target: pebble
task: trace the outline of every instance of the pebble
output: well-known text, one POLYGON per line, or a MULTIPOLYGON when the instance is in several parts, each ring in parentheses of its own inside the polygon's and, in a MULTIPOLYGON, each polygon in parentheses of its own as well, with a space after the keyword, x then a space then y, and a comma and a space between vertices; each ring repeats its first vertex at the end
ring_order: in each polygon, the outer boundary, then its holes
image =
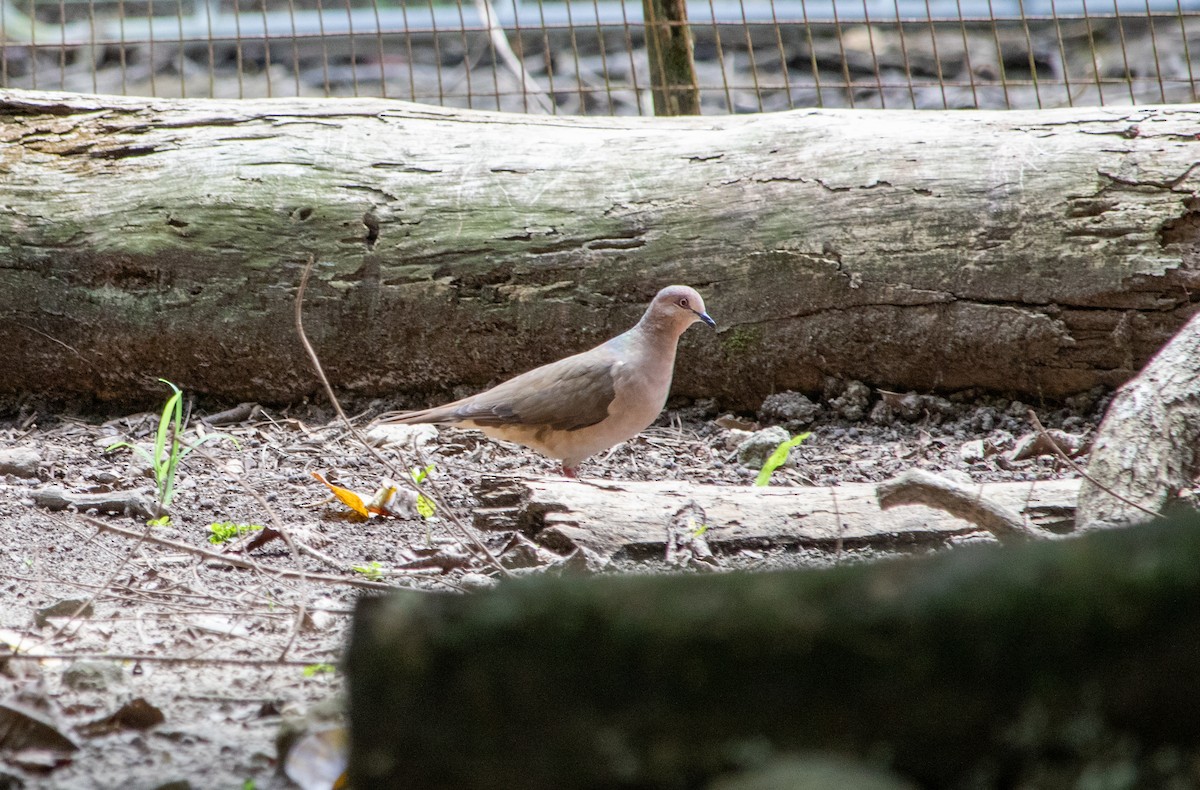
POLYGON ((90 660, 76 660, 64 669, 62 677, 64 685, 78 691, 106 691, 112 686, 123 681, 124 677, 123 671, 119 665, 113 662, 90 660))
POLYGON ((0 451, 0 475, 13 475, 17 477, 31 478, 36 477, 41 461, 40 453, 32 448, 8 448, 0 451))
POLYGON ((738 461, 742 466, 755 469, 761 468, 772 452, 782 443, 788 441, 791 437, 787 430, 779 426, 774 426, 755 432, 742 441, 736 449, 738 461))
POLYGON ((821 410, 819 406, 802 394, 790 390, 769 395, 764 401, 759 412, 760 418, 765 421, 773 420, 797 427, 809 424, 818 416, 821 410))

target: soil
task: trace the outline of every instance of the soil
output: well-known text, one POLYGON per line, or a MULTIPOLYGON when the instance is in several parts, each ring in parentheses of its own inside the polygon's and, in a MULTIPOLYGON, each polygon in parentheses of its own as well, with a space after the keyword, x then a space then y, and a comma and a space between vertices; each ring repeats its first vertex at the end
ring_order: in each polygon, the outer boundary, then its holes
MULTIPOLYGON (((19 646, 20 656, 0 662, 0 788, 293 788, 281 774, 276 740, 281 734, 335 717, 341 679, 336 669, 355 600, 382 585, 425 591, 458 591, 495 583, 495 570, 476 557, 449 515, 469 525, 474 487, 482 474, 554 475, 557 465, 519 447, 493 442, 475 433, 445 430, 424 447, 422 463, 435 465, 427 482, 442 504, 432 519, 362 518, 331 497, 311 472, 369 496, 390 474, 326 408, 258 409, 241 422, 205 428, 197 408, 185 438, 219 433, 181 461, 168 525, 148 527, 145 518, 104 512, 51 511, 34 503, 36 493, 52 486, 120 498, 134 491, 152 501, 154 484, 136 453, 105 448, 117 441, 151 444, 159 416, 151 412, 115 418, 42 413, 26 404, 20 413, 0 422, 0 446, 35 452, 32 468, 0 478, 0 643, 19 646), (220 546, 208 542, 213 522, 283 527, 296 551, 278 539, 246 552, 251 535, 220 546), (225 553, 255 564, 239 568, 197 550, 225 553), (105 532, 104 525, 123 528, 128 534, 105 532)), ((872 392, 860 386, 834 386, 815 404, 797 396, 772 396, 759 415, 721 415, 711 401, 674 406, 646 433, 583 465, 580 477, 749 484, 759 470, 739 464, 736 448, 747 430, 774 423, 813 432, 771 478, 771 486, 796 486, 884 480, 914 466, 988 481, 1049 479, 1075 474, 1052 456, 1012 462, 1003 452, 1029 430, 1025 404, 969 392, 945 398, 872 392), (981 441, 989 451, 981 460, 962 450, 981 441)), ((759 569, 865 561, 893 553, 868 547, 836 554, 817 548, 766 549, 717 558, 723 569, 759 569)), ((1093 431, 1107 398, 1093 391, 1060 406, 1034 405, 1043 423, 1077 435, 1093 431)), ((661 560, 615 559, 605 573, 678 571, 661 560)), ((402 468, 417 466, 408 446, 381 450, 402 468)), ((370 403, 352 420, 362 427, 391 404, 370 403)), ((512 534, 482 536, 498 553, 512 534)), ((551 562, 532 572, 563 572, 564 564, 551 562)))

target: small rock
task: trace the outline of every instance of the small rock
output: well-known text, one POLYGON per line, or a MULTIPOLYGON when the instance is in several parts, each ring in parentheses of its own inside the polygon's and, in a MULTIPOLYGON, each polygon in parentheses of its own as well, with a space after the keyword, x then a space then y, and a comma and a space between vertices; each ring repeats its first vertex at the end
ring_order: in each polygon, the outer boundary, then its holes
POLYGON ((760 410, 760 418, 765 421, 772 420, 794 426, 806 425, 812 422, 820 412, 820 407, 802 394, 790 390, 769 395, 764 401, 760 410))
POLYGON ((30 478, 37 477, 37 473, 41 460, 40 452, 31 448, 9 448, 0 450, 0 475, 13 475, 19 477, 30 478))
POLYGON ((458 580, 459 585, 465 589, 489 589, 496 586, 498 579, 479 573, 468 572, 463 574, 458 580))
POLYGON ((36 610, 34 616, 34 622, 39 628, 45 626, 51 618, 64 617, 90 618, 93 614, 93 607, 89 599, 63 599, 43 608, 36 610))
POLYGON ((986 433, 990 433, 995 428, 997 416, 994 408, 983 406, 975 409, 970 418, 969 422, 972 429, 986 433))
POLYGON ((870 388, 859 381, 850 381, 846 385, 842 393, 828 402, 831 409, 844 418, 853 421, 861 420, 867 413, 867 409, 870 403, 871 393, 870 388))
POLYGON ((1026 417, 1029 407, 1019 400, 1013 400, 1005 412, 1006 415, 1014 418, 1023 419, 1026 417))
POLYGON ((986 456, 985 442, 981 439, 977 439, 964 443, 960 448, 959 453, 962 460, 968 464, 977 463, 983 461, 986 456))
POLYGON ((736 429, 727 429, 722 438, 726 450, 734 450, 754 433, 750 430, 736 429))
POLYGON ((367 441, 376 447, 393 446, 411 447, 415 444, 418 448, 426 446, 435 440, 439 434, 436 425, 427 424, 407 425, 395 425, 381 424, 373 427, 366 432, 367 441))
POLYGON ((90 660, 78 660, 70 664, 63 672, 62 678, 64 685, 78 691, 106 691, 112 686, 121 683, 124 679, 124 673, 119 665, 111 662, 90 660))
POLYGON ((896 417, 895 411, 887 401, 880 399, 871 410, 869 417, 870 421, 878 425, 888 425, 894 422, 896 417))
POLYGON ((904 420, 908 422, 914 422, 922 418, 925 412, 925 406, 924 399, 915 392, 910 391, 898 399, 894 407, 897 414, 904 420))
POLYGON ((791 437, 787 430, 779 426, 774 426, 755 432, 742 441, 736 449, 738 461, 742 466, 754 469, 760 469, 767 459, 781 443, 788 441, 791 437))

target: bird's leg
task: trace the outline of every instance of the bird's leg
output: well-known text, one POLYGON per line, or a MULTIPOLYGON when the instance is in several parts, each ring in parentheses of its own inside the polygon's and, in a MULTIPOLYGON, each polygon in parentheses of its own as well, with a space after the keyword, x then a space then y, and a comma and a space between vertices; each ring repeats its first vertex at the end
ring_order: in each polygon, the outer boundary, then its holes
POLYGON ((565 463, 561 465, 561 473, 566 477, 572 479, 577 479, 576 469, 572 467, 568 467, 565 463))

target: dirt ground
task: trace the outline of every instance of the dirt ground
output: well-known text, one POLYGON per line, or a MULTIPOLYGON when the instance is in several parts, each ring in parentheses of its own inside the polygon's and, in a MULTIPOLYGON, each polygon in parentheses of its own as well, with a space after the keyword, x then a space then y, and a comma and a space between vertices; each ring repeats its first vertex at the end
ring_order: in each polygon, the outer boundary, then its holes
MULTIPOLYGON (((336 669, 355 599, 385 585, 425 591, 458 591, 495 583, 495 570, 472 554, 448 514, 470 525, 474 487, 482 474, 554 475, 555 464, 519 447, 494 443, 477 434, 444 430, 426 448, 430 487, 443 503, 432 519, 361 518, 334 500, 312 472, 369 495, 389 474, 325 408, 256 409, 220 426, 204 427, 197 407, 185 437, 222 433, 182 460, 169 524, 148 528, 146 518, 90 509, 49 510, 46 489, 101 495, 119 501, 136 491, 148 502, 155 494, 144 464, 129 450, 105 451, 114 441, 152 442, 159 415, 147 413, 111 418, 51 413, 25 403, 0 420, 0 450, 24 452, 25 462, 0 477, 0 641, 21 654, 0 661, 0 788, 281 788, 294 786, 280 774, 276 739, 307 711, 312 722, 333 714, 341 681, 336 669), (208 540, 213 522, 284 527, 293 547, 278 539, 246 552, 247 537, 217 546, 208 540)), ((1006 454, 1029 429, 1024 403, 965 392, 947 399, 882 393, 835 386, 815 403, 775 395, 758 415, 722 415, 711 401, 670 407, 652 430, 581 467, 581 478, 693 481, 733 485, 750 484, 759 470, 739 464, 736 450, 746 431, 777 423, 813 432, 770 481, 774 487, 884 480, 911 467, 962 473, 977 481, 1032 480, 1071 476, 1073 470, 1050 456, 1014 461, 1006 454)), ((717 557, 725 570, 817 566, 889 555, 866 546, 835 555, 824 547, 772 548, 717 557)), ((1047 426, 1082 436, 1093 430, 1107 398, 1095 391, 1061 405, 1031 404, 1047 426)), ((613 558, 606 573, 672 571, 664 561, 613 558)), ((382 453, 404 468, 417 466, 409 447, 384 446, 382 453)), ((363 426, 392 403, 363 404, 354 421, 363 426)), ((513 536, 501 533, 483 536, 495 552, 513 536)), ((562 564, 551 563, 525 572, 562 572, 562 564)))

